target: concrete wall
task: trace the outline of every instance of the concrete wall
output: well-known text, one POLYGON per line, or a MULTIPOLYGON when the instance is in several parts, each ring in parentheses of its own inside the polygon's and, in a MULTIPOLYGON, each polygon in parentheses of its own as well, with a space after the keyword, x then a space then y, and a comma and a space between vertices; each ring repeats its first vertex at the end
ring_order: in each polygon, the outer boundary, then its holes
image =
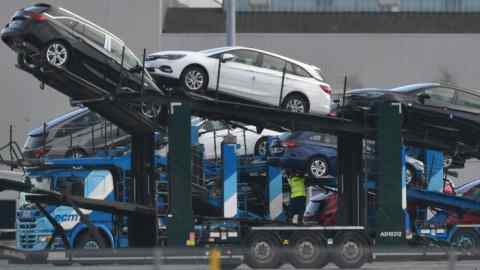
MULTIPOLYGON (((43 91, 39 90, 37 81, 30 75, 15 68, 16 56, 6 45, 0 42, 0 57, 2 64, 0 68, 0 146, 8 143, 8 125, 11 123, 15 125, 15 139, 23 143, 26 133, 33 128, 40 126, 42 122, 72 109, 68 106, 68 99, 54 90, 48 88, 43 91)), ((66 8, 106 28, 124 40, 135 53, 140 56, 144 48, 151 50, 159 47, 159 36, 161 26, 162 0, 145 0, 139 1, 119 0, 44 0, 42 1, 66 8)), ((9 20, 15 11, 37 1, 10 0, 1 2, 0 15, 0 25, 5 25, 9 20)))

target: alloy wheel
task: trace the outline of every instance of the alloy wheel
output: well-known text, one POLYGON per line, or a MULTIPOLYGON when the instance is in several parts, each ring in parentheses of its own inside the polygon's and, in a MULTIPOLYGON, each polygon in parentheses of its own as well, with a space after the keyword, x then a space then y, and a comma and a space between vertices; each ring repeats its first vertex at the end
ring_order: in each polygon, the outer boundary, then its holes
POLYGON ((189 90, 195 91, 200 89, 203 87, 205 80, 204 74, 201 72, 197 70, 191 70, 187 72, 185 76, 185 84, 189 90))
POLYGON ((287 110, 293 112, 303 113, 307 110, 305 110, 305 105, 303 101, 299 99, 294 98, 289 100, 288 101, 285 107, 286 107, 287 110))
POLYGON ((60 43, 53 43, 48 46, 46 53, 46 58, 49 64, 58 67, 65 65, 68 59, 68 52, 66 46, 60 43))
POLYGON ((326 175, 328 168, 328 167, 325 161, 320 159, 314 159, 311 164, 310 167, 311 174, 316 178, 319 178, 326 175))

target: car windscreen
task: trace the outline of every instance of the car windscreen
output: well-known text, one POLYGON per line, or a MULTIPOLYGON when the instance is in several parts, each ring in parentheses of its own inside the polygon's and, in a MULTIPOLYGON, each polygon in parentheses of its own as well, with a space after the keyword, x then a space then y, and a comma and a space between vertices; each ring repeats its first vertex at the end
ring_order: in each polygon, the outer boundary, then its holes
POLYGON ((37 134, 39 135, 31 136, 33 135, 28 136, 25 142, 24 147, 26 149, 35 149, 43 146, 44 142, 44 138, 43 134, 37 134))
POLYGON ((84 195, 84 182, 83 178, 74 176, 68 176, 66 177, 57 177, 56 183, 54 189, 54 190, 59 192, 63 194, 76 196, 83 197, 84 195))

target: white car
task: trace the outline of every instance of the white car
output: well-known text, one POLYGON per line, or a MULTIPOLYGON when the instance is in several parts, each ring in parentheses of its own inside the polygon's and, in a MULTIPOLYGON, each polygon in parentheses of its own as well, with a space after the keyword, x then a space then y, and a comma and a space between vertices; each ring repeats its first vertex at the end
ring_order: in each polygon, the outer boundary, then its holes
POLYGON ((193 51, 165 51, 151 54, 146 57, 146 68, 158 81, 178 83, 189 91, 203 92, 216 89, 218 73, 220 65, 220 78, 218 82, 218 91, 224 94, 251 101, 276 106, 280 106, 290 111, 308 113, 326 114, 330 113, 331 95, 331 86, 326 83, 321 71, 318 67, 300 62, 280 55, 257 49, 242 47, 222 47, 197 52, 193 51), (285 77, 282 91, 282 84, 285 69, 285 77))
POLYGON ((261 133, 257 133, 255 126, 239 124, 239 127, 231 126, 221 121, 207 121, 200 127, 199 134, 199 143, 203 144, 204 148, 204 159, 217 159, 221 158, 221 145, 223 138, 229 134, 236 136, 238 147, 236 151, 237 155, 241 156, 246 155, 250 155, 265 156, 266 154, 268 138, 270 136, 277 136, 281 133, 271 130, 263 129, 261 133))
MULTIPOLYGON (((204 146, 203 158, 208 160, 219 159, 221 158, 221 145, 224 137, 230 134, 236 136, 236 143, 240 146, 236 150, 236 154, 239 156, 249 155, 264 156, 266 155, 268 138, 270 136, 277 136, 282 133, 267 129, 263 129, 261 133, 256 133, 256 126, 238 124, 238 126, 233 126, 222 121, 204 120, 197 118, 193 118, 192 123, 195 121, 202 121, 198 131, 198 142, 204 146)), ((166 156, 168 152, 168 143, 163 147, 155 152, 157 154, 166 156)))

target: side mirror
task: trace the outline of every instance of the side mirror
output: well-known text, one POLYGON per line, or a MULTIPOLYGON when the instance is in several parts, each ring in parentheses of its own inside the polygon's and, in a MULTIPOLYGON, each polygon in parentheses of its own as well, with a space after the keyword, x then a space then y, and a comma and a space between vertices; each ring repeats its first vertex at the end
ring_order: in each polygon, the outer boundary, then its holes
POLYGON ((222 53, 221 59, 222 63, 229 62, 227 61, 232 61, 235 57, 235 55, 227 53, 223 54, 222 53))

